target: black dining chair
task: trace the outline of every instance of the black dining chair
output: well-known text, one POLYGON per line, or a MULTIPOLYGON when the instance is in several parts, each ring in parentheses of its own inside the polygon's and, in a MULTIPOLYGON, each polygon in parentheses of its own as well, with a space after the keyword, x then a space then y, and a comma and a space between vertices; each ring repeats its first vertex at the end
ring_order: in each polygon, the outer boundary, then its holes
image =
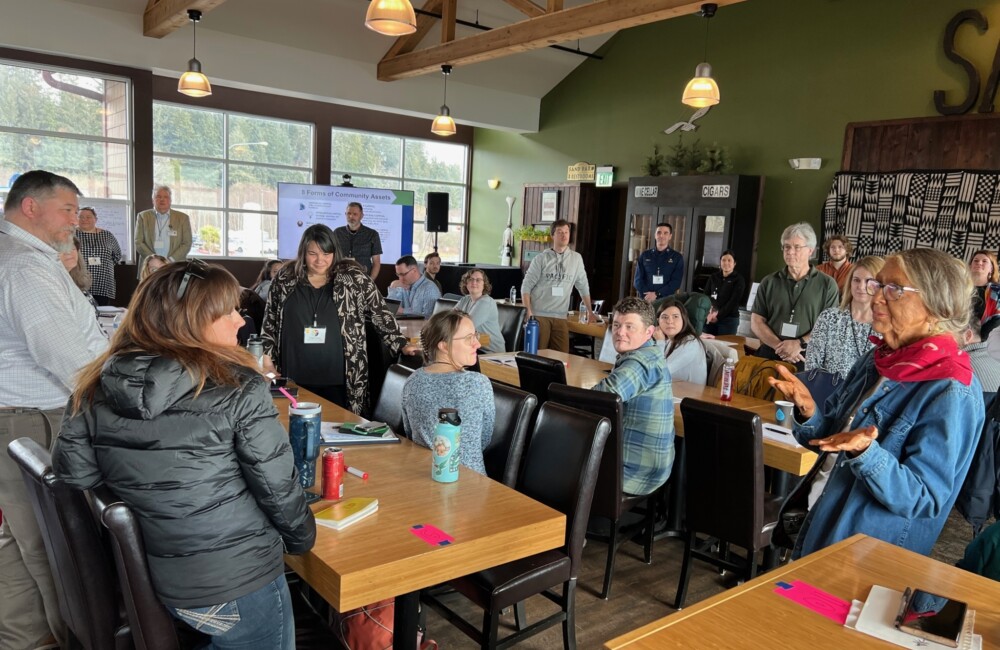
POLYGON ((551 383, 566 384, 565 366, 562 361, 524 352, 517 352, 515 356, 519 379, 520 388, 537 396, 540 405, 548 400, 548 388, 551 383))
POLYGON ((506 352, 513 352, 519 350, 523 347, 523 342, 524 324, 526 317, 526 309, 522 306, 513 305, 502 303, 497 303, 498 317, 498 322, 501 333, 504 338, 506 352))
POLYGON ((510 487, 515 487, 518 473, 528 432, 533 423, 538 402, 534 394, 491 380, 496 414, 492 438, 483 453, 487 476, 510 487))
POLYGON ((588 538, 608 542, 608 550, 601 598, 609 599, 616 554, 622 542, 632 538, 634 534, 641 531, 645 563, 650 564, 656 501, 660 489, 647 496, 629 495, 623 491, 623 476, 624 458, 623 441, 624 431, 622 419, 623 405, 620 397, 616 394, 583 389, 566 385, 552 384, 549 388, 549 401, 588 411, 608 419, 611 425, 609 440, 605 447, 590 515, 606 519, 610 522, 608 536, 588 532, 588 538), (643 505, 645 510, 640 527, 630 526, 622 529, 623 515, 643 505))
POLYGON ((472 625, 431 593, 426 592, 421 596, 425 602, 484 648, 505 648, 561 622, 564 649, 575 650, 575 589, 580 568, 588 518, 604 446, 610 432, 610 423, 604 418, 562 405, 546 403, 541 408, 526 452, 524 466, 517 484, 518 491, 566 515, 566 535, 565 546, 453 580, 449 584, 484 611, 482 629, 472 625), (560 611, 502 639, 498 639, 500 611, 536 595, 542 595, 560 606, 560 611), (550 591, 562 586, 561 593, 550 591))
POLYGON ((680 404, 684 425, 686 477, 686 534, 683 560, 674 607, 682 609, 690 576, 692 559, 697 558, 721 568, 741 573, 744 580, 752 579, 758 572, 757 553, 763 550, 765 570, 774 567, 776 554, 770 545, 771 535, 777 523, 781 497, 765 494, 761 419, 756 413, 686 398, 680 404), (729 544, 746 549, 746 559, 729 556, 729 544), (698 532, 708 536, 705 542, 697 538, 698 532), (720 551, 717 555, 710 548, 717 543, 720 551))
POLYGON ((445 311, 453 310, 459 301, 442 297, 437 299, 433 308, 432 315, 445 311))
POLYGON ((382 383, 378 399, 372 412, 372 420, 386 423, 395 434, 405 435, 403 427, 402 402, 402 395, 403 387, 407 379, 413 374, 414 370, 399 364, 393 364, 387 369, 385 377, 382 383))
MULTIPOLYGON (((156 595, 149 570, 143 536, 137 519, 131 509, 126 505, 106 486, 100 485, 91 490, 93 508, 98 519, 108 532, 113 553, 118 582, 137 650, 174 650, 181 646, 178 639, 177 630, 182 624, 169 613, 156 595)), ((192 630, 188 630, 188 636, 198 635, 192 630)))
POLYGON ((31 438, 19 438, 10 443, 6 451, 19 467, 39 525, 56 588, 61 614, 76 644, 90 650, 127 650, 133 648, 133 634, 116 592, 116 580, 109 553, 84 493, 58 480, 52 471, 50 453, 31 438))

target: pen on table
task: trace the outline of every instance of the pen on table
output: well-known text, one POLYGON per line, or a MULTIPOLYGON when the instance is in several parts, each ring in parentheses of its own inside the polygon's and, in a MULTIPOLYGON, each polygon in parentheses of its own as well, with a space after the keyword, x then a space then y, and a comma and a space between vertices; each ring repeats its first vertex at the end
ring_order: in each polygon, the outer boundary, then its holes
POLYGON ((346 471, 351 474, 363 479, 368 479, 369 477, 368 473, 354 467, 350 466, 346 467, 346 471))
POLYGON ((894 627, 898 629, 903 622, 904 616, 909 603, 910 597, 912 592, 911 588, 907 587, 904 592, 901 601, 900 607, 897 615, 894 621, 894 627))

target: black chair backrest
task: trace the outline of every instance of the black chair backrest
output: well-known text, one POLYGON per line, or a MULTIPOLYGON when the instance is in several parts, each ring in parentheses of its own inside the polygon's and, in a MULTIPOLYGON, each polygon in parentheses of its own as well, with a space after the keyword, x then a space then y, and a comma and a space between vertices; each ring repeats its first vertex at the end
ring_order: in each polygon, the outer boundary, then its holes
POLYGON ((686 513, 688 529, 710 535, 746 548, 754 548, 763 525, 764 478, 761 422, 758 414, 747 411, 687 398, 679 405, 683 419, 687 482, 686 489, 686 513))
POLYGON ((372 420, 384 422, 390 426, 394 433, 403 434, 402 396, 403 386, 414 370, 398 364, 393 364, 387 369, 378 399, 372 413, 372 420))
POLYGON ((498 322, 501 333, 504 338, 506 352, 513 352, 522 348, 523 344, 524 324, 526 316, 526 310, 524 307, 502 303, 497 303, 498 317, 498 322))
POLYGON ((518 491, 567 515, 566 532, 567 553, 571 560, 571 578, 578 576, 587 525, 602 455, 610 430, 610 423, 604 418, 563 405, 546 403, 540 409, 525 456, 524 466, 518 481, 518 491))
POLYGON ((492 438, 483 453, 487 476, 512 488, 515 486, 528 431, 533 422, 535 411, 538 403, 535 395, 498 382, 492 381, 496 414, 492 438))
POLYGON ((176 630, 176 622, 156 595, 149 570, 144 542, 138 520, 131 509, 126 505, 106 486, 102 485, 91 490, 94 509, 99 519, 109 533, 118 579, 135 644, 136 650, 176 650, 179 646, 176 630))
POLYGON ((119 625, 119 610, 114 575, 108 551, 104 545, 98 525, 88 504, 84 492, 70 487, 57 479, 52 471, 50 453, 31 438, 20 438, 10 443, 7 452, 20 468, 41 532, 56 587, 61 614, 68 627, 83 646, 91 650, 116 648, 115 636, 129 637, 128 625, 119 625))
POLYGON ((453 310, 459 301, 446 298, 438 298, 435 303, 432 314, 436 314, 440 312, 453 310))
POLYGON ((521 389, 535 394, 540 404, 544 403, 548 398, 548 389, 550 382, 566 384, 565 366, 561 361, 519 351, 515 356, 521 389))
POLYGON ((623 455, 623 426, 622 419, 623 405, 620 397, 613 393, 601 392, 564 385, 554 384, 549 387, 549 401, 580 409, 608 419, 611 426, 608 442, 605 447, 595 493, 591 514, 616 519, 620 517, 622 509, 623 455))

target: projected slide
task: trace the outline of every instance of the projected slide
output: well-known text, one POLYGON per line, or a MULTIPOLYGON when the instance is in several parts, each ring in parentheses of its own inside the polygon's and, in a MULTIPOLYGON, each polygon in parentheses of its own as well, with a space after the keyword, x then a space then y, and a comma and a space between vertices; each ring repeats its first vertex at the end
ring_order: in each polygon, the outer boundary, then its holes
POLYGON ((333 229, 346 225, 345 213, 348 203, 357 202, 363 206, 364 217, 362 224, 379 232, 383 249, 382 263, 391 265, 404 254, 412 254, 414 192, 371 188, 278 183, 278 256, 283 259, 294 259, 303 231, 311 225, 321 223, 333 229))

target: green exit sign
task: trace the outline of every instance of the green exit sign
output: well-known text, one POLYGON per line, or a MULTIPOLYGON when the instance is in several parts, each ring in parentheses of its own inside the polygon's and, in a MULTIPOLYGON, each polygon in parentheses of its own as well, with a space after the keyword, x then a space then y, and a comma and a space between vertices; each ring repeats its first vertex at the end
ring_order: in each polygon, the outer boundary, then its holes
POLYGON ((614 177, 614 170, 613 166, 600 166, 596 168, 595 181, 595 187, 610 187, 613 185, 614 177))

